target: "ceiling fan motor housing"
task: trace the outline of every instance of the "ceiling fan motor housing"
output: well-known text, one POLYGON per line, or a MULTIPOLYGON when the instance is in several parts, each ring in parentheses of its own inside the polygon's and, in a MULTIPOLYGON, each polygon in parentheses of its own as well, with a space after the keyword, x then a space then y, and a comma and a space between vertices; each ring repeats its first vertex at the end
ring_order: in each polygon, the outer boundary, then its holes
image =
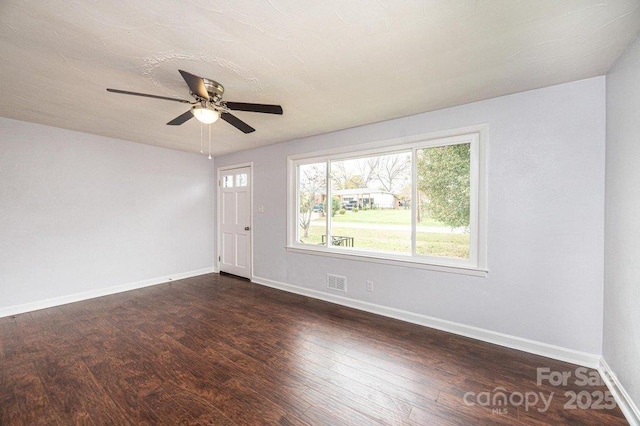
POLYGON ((210 98, 210 101, 214 103, 218 103, 221 99, 224 92, 224 87, 219 83, 215 81, 203 78, 204 85, 210 98))

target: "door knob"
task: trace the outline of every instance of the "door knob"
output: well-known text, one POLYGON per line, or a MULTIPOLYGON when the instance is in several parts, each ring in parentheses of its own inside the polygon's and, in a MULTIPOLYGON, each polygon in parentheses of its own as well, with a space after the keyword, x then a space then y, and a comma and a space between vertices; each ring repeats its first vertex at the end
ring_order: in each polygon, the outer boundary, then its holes
POLYGON ((249 225, 248 227, 247 225, 244 229, 244 230, 249 231, 250 229, 249 225))

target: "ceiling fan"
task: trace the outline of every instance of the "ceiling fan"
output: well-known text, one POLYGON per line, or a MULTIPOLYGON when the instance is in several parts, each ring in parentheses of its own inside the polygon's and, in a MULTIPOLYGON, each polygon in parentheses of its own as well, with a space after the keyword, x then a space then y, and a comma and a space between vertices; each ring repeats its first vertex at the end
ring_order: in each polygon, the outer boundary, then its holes
POLYGON ((194 117, 203 123, 210 124, 220 118, 245 133, 252 133, 255 129, 232 114, 228 111, 243 111, 283 115, 283 108, 279 105, 232 102, 223 101, 222 96, 225 88, 218 82, 197 76, 182 70, 178 70, 190 89, 190 93, 196 101, 190 101, 181 99, 107 88, 109 92, 153 98, 190 104, 194 106, 188 111, 168 122, 167 125, 180 125, 194 117))

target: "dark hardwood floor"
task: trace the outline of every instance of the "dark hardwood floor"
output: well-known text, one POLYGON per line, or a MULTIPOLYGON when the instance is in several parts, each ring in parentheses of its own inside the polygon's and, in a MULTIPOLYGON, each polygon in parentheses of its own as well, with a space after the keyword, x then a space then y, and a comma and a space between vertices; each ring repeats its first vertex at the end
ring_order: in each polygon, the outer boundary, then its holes
POLYGON ((581 386, 574 377, 577 366, 263 287, 230 277, 213 274, 0 319, 0 425, 77 424, 111 425, 168 424, 258 425, 263 424, 359 425, 380 424, 437 425, 504 424, 627 424, 619 409, 589 409, 607 388, 595 385, 581 386), (553 386, 546 380, 537 386, 537 367, 572 374, 566 386, 553 386), (502 390, 509 398, 504 406, 495 398, 502 390), (579 396, 571 409, 571 391, 579 396), (550 401, 546 411, 542 398, 550 401))

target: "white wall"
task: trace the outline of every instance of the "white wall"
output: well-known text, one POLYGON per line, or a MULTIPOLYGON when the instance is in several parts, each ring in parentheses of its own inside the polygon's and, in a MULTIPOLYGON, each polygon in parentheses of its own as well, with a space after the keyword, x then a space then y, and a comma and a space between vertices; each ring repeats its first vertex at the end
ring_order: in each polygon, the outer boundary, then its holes
POLYGON ((326 292, 326 272, 347 275, 350 298, 593 354, 602 354, 605 108, 605 77, 590 79, 298 140, 216 158, 216 167, 254 161, 254 277, 326 292), (469 126, 484 123, 489 124, 488 159, 488 264, 490 271, 487 278, 476 277, 286 252, 286 155, 469 126), (367 278, 375 281, 375 292, 364 291, 367 278), (264 213, 257 213, 260 205, 264 205, 264 213))
POLYGON ((181 274, 213 266, 213 194, 214 180, 211 161, 201 156, 50 127, 0 118, 0 314, 19 310, 21 305, 38 306, 38 302, 87 292, 97 294, 112 287, 181 274))
POLYGON ((606 211, 605 230, 605 285, 604 308, 604 342, 603 355, 636 405, 640 408, 640 260, 640 182, 640 39, 636 39, 622 56, 607 77, 606 211))

